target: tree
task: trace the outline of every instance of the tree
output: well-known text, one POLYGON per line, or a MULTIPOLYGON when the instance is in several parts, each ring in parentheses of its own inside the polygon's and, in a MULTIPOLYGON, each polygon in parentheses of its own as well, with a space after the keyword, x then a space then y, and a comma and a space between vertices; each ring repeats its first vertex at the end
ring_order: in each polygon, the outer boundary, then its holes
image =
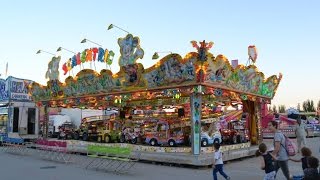
POLYGON ((301 110, 300 103, 298 103, 297 108, 297 109, 300 113, 301 110))
POLYGON ((281 113, 285 113, 286 109, 285 105, 279 105, 278 108, 278 112, 281 113))
POLYGON ((275 105, 273 105, 272 110, 274 113, 277 113, 277 109, 275 105))
POLYGON ((315 112, 315 109, 313 100, 309 100, 308 98, 308 100, 303 102, 303 110, 306 112, 315 112))
POLYGON ((310 112, 315 112, 315 108, 313 100, 311 100, 310 103, 310 112))
POLYGON ((303 103, 303 111, 306 112, 307 112, 307 102, 305 100, 303 103))

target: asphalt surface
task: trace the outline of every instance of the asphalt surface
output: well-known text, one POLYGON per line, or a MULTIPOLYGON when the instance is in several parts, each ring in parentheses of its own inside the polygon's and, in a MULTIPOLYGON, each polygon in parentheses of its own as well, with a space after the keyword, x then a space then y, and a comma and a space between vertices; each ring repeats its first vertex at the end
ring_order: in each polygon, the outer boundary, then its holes
MULTIPOLYGON (((178 180, 213 179, 211 168, 202 168, 180 167, 165 165, 160 165, 149 163, 137 163, 135 167, 127 174, 118 175, 113 173, 90 170, 86 170, 83 168, 77 167, 71 164, 62 164, 43 160, 30 156, 13 155, 0 151, 0 180, 74 180, 72 179, 81 180, 103 180, 107 179, 128 180, 128 179, 133 180, 137 179, 142 180, 172 180, 170 179, 178 180)), ((233 179, 240 180, 250 180, 263 179, 264 171, 259 169, 259 162, 257 158, 253 157, 249 158, 227 162, 224 167, 225 172, 233 179)), ((315 138, 308 138, 307 140, 308 146, 312 149, 314 156, 320 158, 319 150, 320 142, 320 137, 315 138)), ((295 175, 302 174, 301 163, 290 162, 289 165, 291 174, 295 175)), ((281 180, 285 178, 280 170, 277 179, 281 180)), ((271 140, 265 140, 268 145, 272 145, 271 140)), ((218 175, 218 179, 224 179, 222 176, 218 175)), ((300 158, 298 154, 296 158, 300 158)))

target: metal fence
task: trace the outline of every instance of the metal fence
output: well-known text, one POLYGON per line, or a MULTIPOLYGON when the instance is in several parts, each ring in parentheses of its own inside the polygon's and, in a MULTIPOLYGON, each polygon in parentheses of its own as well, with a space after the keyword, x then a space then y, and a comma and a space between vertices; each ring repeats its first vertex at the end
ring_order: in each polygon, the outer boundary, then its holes
POLYGON ((90 170, 94 170, 108 172, 112 172, 117 174, 121 174, 126 173, 139 161, 140 157, 140 152, 133 152, 130 148, 118 147, 109 147, 96 145, 92 146, 82 147, 87 149, 85 154, 78 154, 74 152, 68 151, 67 145, 67 141, 55 141, 40 139, 33 143, 25 143, 27 142, 20 143, 4 141, 0 142, 1 144, 0 150, 3 152, 18 155, 35 157, 36 158, 62 163, 90 170))

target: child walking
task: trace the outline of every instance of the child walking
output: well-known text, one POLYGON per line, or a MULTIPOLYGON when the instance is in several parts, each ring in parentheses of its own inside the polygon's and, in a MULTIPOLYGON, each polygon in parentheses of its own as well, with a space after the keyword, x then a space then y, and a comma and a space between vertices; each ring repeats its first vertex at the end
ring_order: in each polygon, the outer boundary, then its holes
POLYGON ((219 172, 225 179, 230 180, 230 177, 228 175, 227 176, 223 170, 223 164, 222 155, 223 157, 222 152, 218 149, 220 149, 220 144, 218 143, 214 143, 215 152, 214 153, 213 168, 213 179, 216 180, 217 180, 217 172, 219 172))
POLYGON ((306 147, 302 147, 304 148, 301 148, 301 152, 302 158, 300 159, 294 159, 290 158, 288 159, 294 162, 302 162, 302 170, 304 170, 308 167, 307 158, 311 156, 312 156, 312 151, 308 148, 306 147))
POLYGON ((307 158, 308 166, 305 170, 304 168, 304 180, 318 180, 320 179, 320 175, 318 170, 319 164, 319 160, 315 157, 311 156, 307 158))
POLYGON ((259 157, 261 165, 261 169, 265 171, 265 173, 264 180, 275 180, 275 177, 276 173, 273 161, 273 159, 276 159, 276 157, 270 153, 268 151, 267 153, 267 148, 266 144, 262 143, 259 145, 259 149, 256 152, 256 156, 259 157))

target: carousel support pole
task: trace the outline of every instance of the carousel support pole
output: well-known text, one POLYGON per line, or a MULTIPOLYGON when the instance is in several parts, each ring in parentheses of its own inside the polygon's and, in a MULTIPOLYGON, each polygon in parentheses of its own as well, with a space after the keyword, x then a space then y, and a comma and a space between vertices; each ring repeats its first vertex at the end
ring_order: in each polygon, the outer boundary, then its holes
POLYGON ((257 102, 256 100, 255 104, 256 102, 255 109, 256 120, 257 126, 257 136, 258 144, 262 143, 263 139, 262 128, 262 118, 264 117, 264 113, 262 112, 263 108, 266 108, 267 107, 265 102, 257 102))
POLYGON ((200 155, 201 149, 200 137, 201 125, 201 112, 202 96, 201 92, 202 86, 200 85, 198 85, 198 91, 193 93, 190 98, 191 117, 191 121, 192 139, 191 138, 192 146, 192 154, 195 155, 200 155))
POLYGON ((48 134, 49 122, 49 116, 48 109, 48 105, 45 105, 44 108, 44 123, 45 123, 43 127, 45 128, 44 133, 44 137, 45 139, 48 138, 48 134))

